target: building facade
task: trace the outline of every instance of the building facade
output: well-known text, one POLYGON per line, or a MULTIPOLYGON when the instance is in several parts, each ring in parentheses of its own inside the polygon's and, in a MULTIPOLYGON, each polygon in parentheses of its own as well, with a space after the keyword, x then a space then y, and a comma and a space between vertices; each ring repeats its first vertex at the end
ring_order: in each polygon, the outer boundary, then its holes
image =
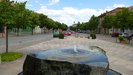
MULTIPOLYGON (((98 26, 97 33, 107 34, 111 34, 116 32, 117 33, 123 32, 120 30, 122 29, 115 29, 113 28, 109 29, 109 30, 102 27, 102 21, 103 21, 105 16, 108 15, 116 15, 116 14, 118 11, 122 11, 125 7, 123 7, 119 8, 121 7, 114 9, 110 11, 107 11, 99 16, 98 15, 99 21, 99 25, 98 26)), ((128 29, 124 31, 126 32, 124 33, 133 33, 133 30, 128 29)), ((131 11, 133 11, 133 6, 129 7, 126 7, 131 11)))

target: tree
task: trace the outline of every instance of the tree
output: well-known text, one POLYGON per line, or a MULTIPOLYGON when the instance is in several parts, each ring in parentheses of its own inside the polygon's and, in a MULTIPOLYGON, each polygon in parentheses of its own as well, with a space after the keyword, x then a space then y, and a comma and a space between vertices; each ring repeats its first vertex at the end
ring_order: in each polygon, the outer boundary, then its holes
POLYGON ((66 24, 62 23, 61 26, 62 31, 63 30, 67 30, 68 28, 68 26, 66 24))
POLYGON ((33 36, 33 31, 35 28, 36 27, 40 24, 39 17, 40 16, 36 13, 32 11, 30 11, 29 20, 29 25, 28 25, 32 30, 32 34, 33 36))
POLYGON ((39 23, 40 28, 42 28, 46 27, 46 22, 47 16, 42 14, 39 14, 39 18, 40 24, 39 23))
POLYGON ((105 34, 106 33, 106 29, 108 29, 108 33, 109 33, 109 29, 113 27, 113 21, 114 23, 113 19, 114 21, 114 16, 112 15, 107 15, 103 18, 105 19, 102 21, 102 26, 105 30, 105 34))
POLYGON ((97 17, 93 15, 90 19, 88 23, 90 23, 88 25, 88 29, 92 31, 94 31, 98 26, 98 17, 97 17))
POLYGON ((126 28, 127 30, 129 28, 128 25, 128 21, 129 23, 128 19, 130 15, 130 12, 128 8, 125 8, 121 11, 117 12, 116 16, 117 24, 120 24, 118 25, 120 29, 121 27, 122 32, 124 32, 126 28))
POLYGON ((6 52, 8 52, 8 29, 12 26, 10 25, 14 24, 14 20, 13 20, 15 13, 14 15, 14 10, 12 4, 13 3, 7 0, 4 1, 0 2, 0 20, 2 25, 3 23, 2 27, 6 27, 6 33, 5 31, 6 35, 6 52), (7 13, 7 11, 8 11, 8 12, 7 13))
POLYGON ((57 26, 56 30, 57 29, 61 29, 63 27, 60 25, 63 25, 59 22, 55 22, 55 23, 57 26))
POLYGON ((79 29, 81 28, 81 25, 79 21, 76 25, 78 30, 79 29))
POLYGON ((89 30, 87 29, 88 23, 88 22, 84 23, 83 24, 83 30, 89 30))
POLYGON ((133 29, 133 12, 130 12, 130 16, 128 16, 128 27, 129 29, 133 29))
POLYGON ((69 30, 76 31, 76 26, 70 26, 69 28, 71 29, 69 30))
POLYGON ((20 29, 26 28, 29 22, 29 15, 30 15, 29 11, 25 9, 26 2, 22 3, 16 3, 14 6, 15 15, 14 16, 14 22, 15 20, 14 28, 18 29, 17 30, 17 36, 19 36, 19 33, 20 29))
POLYGON ((54 28, 54 21, 52 19, 48 18, 44 21, 46 21, 45 25, 46 23, 46 28, 49 30, 54 28))

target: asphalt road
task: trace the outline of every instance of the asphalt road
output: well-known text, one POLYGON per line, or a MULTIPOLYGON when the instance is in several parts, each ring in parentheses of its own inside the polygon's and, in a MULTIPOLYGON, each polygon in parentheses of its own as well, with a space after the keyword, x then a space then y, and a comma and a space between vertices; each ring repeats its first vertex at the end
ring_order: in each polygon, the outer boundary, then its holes
MULTIPOLYGON (((18 36, 13 37, 9 37, 9 45, 13 45, 21 43, 23 43, 36 40, 41 39, 48 38, 52 38, 52 34, 41 34, 43 35, 38 35, 24 36, 20 36, 16 37, 18 36)), ((0 38, 0 46, 4 46, 6 43, 6 39, 4 38, 0 38)))
MULTIPOLYGON (((20 48, 22 48, 24 45, 24 48, 27 44, 27 46, 39 43, 44 41, 48 39, 48 40, 51 39, 52 39, 52 34, 42 34, 38 35, 34 35, 22 36, 16 37, 18 36, 9 36, 9 50, 13 49, 11 50, 15 49, 13 50, 20 48)), ((1 50, 5 50, 6 43, 6 39, 4 38, 0 38, 0 52, 4 52, 1 50)))

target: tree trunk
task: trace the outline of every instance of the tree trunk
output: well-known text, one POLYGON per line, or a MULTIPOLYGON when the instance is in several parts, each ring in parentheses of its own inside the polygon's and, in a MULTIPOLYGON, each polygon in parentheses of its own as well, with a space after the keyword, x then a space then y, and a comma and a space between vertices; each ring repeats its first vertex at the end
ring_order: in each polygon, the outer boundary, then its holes
POLYGON ((6 53, 8 53, 8 29, 6 24, 5 27, 6 31, 5 29, 6 38, 6 53))
POLYGON ((114 33, 114 28, 112 28, 112 33, 114 33))
POLYGON ((123 27, 122 30, 123 34, 125 31, 125 29, 123 27))
POLYGON ((108 36, 110 33, 109 28, 108 30, 108 36))
POLYGON ((104 34, 106 34, 106 28, 104 28, 104 34))
POLYGON ((19 36, 19 29, 21 28, 17 28, 17 36, 19 36))
POLYGON ((46 33, 45 29, 44 27, 43 31, 44 35, 46 33))
POLYGON ((33 32, 34 28, 32 28, 32 35, 35 33, 33 32))
POLYGON ((100 35, 101 31, 100 29, 102 28, 98 28, 98 32, 100 35))

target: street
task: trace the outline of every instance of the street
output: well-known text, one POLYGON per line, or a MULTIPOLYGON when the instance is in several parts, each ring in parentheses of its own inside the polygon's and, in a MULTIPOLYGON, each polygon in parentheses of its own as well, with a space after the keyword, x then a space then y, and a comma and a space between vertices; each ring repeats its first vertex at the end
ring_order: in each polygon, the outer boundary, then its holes
MULTIPOLYGON (((16 48, 19 49, 16 47, 21 46, 21 49, 24 45, 27 46, 31 44, 31 45, 44 41, 42 40, 51 39, 52 38, 52 34, 40 34, 42 35, 37 35, 23 36, 17 36, 19 37, 15 36, 10 36, 9 39, 9 51, 10 51, 16 48)), ((0 52, 4 52, 5 51, 6 39, 4 38, 0 38, 0 52)))

